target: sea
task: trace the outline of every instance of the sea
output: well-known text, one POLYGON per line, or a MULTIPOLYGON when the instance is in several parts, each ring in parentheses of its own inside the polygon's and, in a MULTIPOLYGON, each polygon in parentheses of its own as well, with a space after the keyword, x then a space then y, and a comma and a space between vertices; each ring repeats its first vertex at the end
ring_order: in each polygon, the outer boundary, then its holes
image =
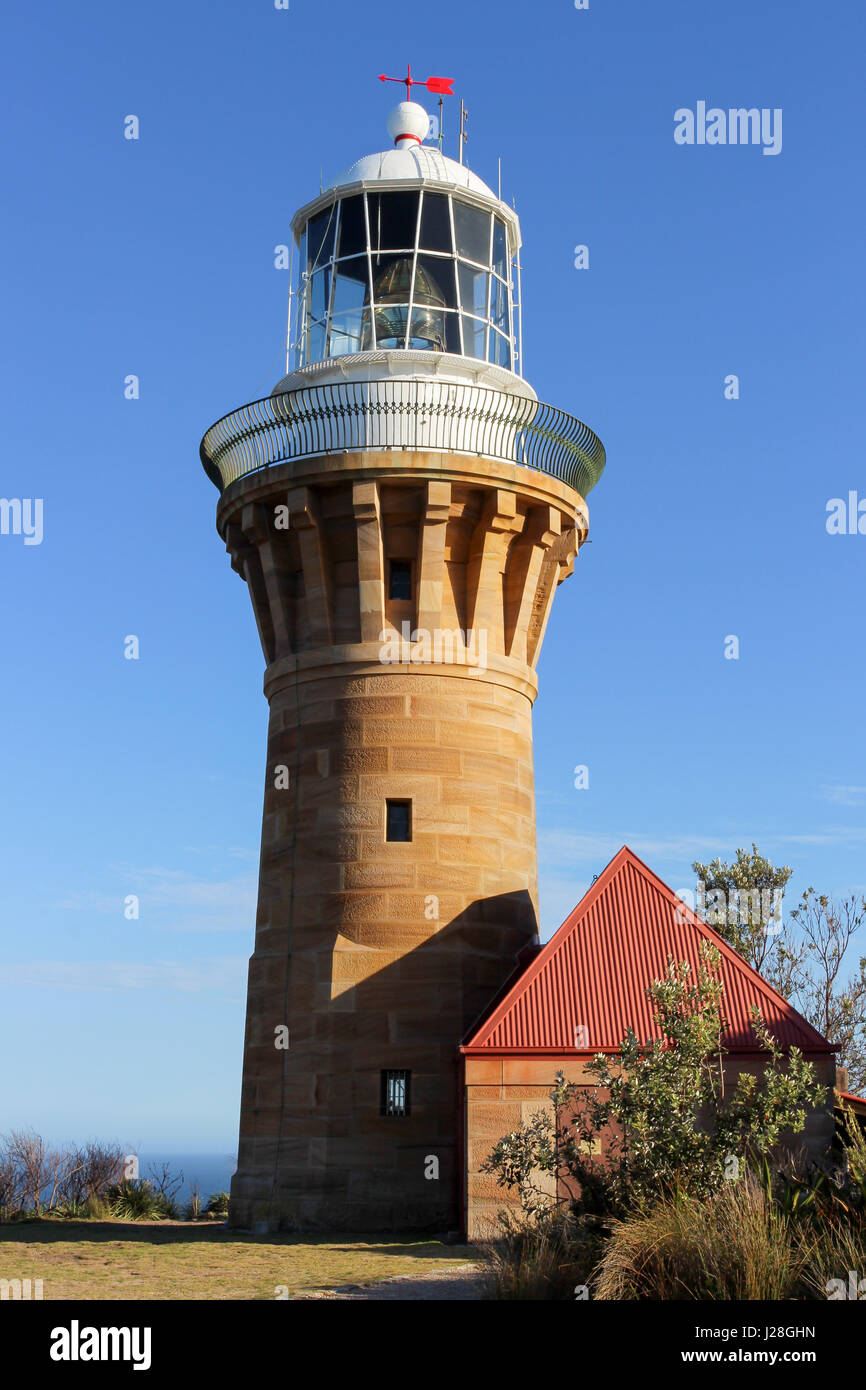
POLYGON ((231 1178, 236 1169, 236 1154, 204 1153, 171 1153, 167 1152, 149 1153, 139 1153, 139 1174, 141 1178, 152 1178, 154 1170, 161 1175, 163 1165, 167 1165, 173 1175, 182 1177, 183 1181, 176 1194, 176 1200, 182 1207, 190 1200, 193 1190, 197 1187, 203 1206, 212 1194, 229 1191, 231 1178))

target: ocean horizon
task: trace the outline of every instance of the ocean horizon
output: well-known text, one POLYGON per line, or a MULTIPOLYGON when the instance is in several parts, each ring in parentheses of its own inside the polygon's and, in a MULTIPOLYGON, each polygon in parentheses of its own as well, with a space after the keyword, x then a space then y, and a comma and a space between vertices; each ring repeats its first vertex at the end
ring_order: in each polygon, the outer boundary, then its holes
POLYGON ((210 1196, 219 1192, 228 1192, 231 1178, 237 1167, 236 1154, 214 1153, 196 1153, 159 1151, 154 1153, 139 1153, 139 1175, 141 1179, 153 1178, 154 1173, 161 1174, 163 1165, 167 1165, 173 1175, 183 1179, 175 1194, 175 1199, 182 1207, 188 1202, 197 1187, 203 1206, 210 1196))

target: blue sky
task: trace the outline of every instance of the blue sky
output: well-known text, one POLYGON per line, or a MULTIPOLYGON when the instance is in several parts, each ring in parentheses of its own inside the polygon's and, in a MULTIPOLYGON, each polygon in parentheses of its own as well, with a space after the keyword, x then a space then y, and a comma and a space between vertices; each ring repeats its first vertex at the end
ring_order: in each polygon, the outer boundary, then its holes
MULTIPOLYGON (((866 892, 866 742, 863 735, 865 535, 827 535, 827 501, 856 489, 863 498, 862 64, 866 12, 860 4, 592 0, 586 12, 563 0, 534 5, 444 0, 435 8, 297 0, 284 12, 263 0, 77 6, 12 3, 1 61, 6 118, 2 238, 7 310, 1 495, 45 499, 42 545, 0 535, 3 612, 0 1001, 5 1038, 0 1127, 33 1125, 55 1139, 102 1136, 144 1149, 232 1149, 236 1136, 247 956, 251 950, 266 729, 261 653, 248 600, 214 530, 215 491, 199 467, 197 441, 214 418, 267 392, 281 373, 288 277, 272 264, 294 210, 318 191, 319 178, 388 143, 383 124, 394 94, 374 80, 379 71, 452 75, 470 110, 469 165, 516 200, 524 234, 524 368, 540 397, 585 419, 605 441, 609 467, 590 499, 591 539, 558 596, 541 663, 535 737, 543 933, 548 936, 623 841, 677 889, 694 883, 689 864, 751 844, 796 870, 790 891, 866 892), (674 143, 674 111, 707 105, 783 109, 783 150, 674 143), (140 637, 140 661, 123 660, 125 635, 140 637), (140 921, 124 920, 123 899, 140 895, 140 921), (573 789, 574 765, 589 766, 589 790, 573 789), (127 374, 140 376, 140 400, 123 399, 127 374), (140 141, 122 138, 128 113, 141 121, 140 141), (589 246, 589 270, 573 268, 575 245, 589 246), (724 399, 727 375, 739 376, 740 399, 724 399), (726 636, 739 637, 739 660, 724 659, 726 636)), ((446 118, 446 152, 454 153, 454 102, 446 118)))

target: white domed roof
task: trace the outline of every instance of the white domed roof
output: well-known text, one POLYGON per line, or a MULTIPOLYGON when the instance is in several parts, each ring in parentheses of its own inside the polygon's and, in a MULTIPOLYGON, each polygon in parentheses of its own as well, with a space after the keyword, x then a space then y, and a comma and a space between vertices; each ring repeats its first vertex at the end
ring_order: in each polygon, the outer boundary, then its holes
POLYGON ((465 166, 442 154, 437 148, 412 142, 408 147, 390 149, 360 158, 325 186, 330 190, 361 182, 430 180, 466 189, 498 202, 496 195, 486 183, 465 166))

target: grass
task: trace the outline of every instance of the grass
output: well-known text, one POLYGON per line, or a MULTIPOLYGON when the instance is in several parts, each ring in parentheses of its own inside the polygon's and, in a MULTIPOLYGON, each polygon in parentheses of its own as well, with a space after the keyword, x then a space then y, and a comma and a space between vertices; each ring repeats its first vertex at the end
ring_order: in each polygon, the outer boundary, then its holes
POLYGON ((602 1299, 723 1300, 785 1299, 792 1296, 801 1267, 787 1223, 756 1184, 732 1183, 707 1200, 677 1196, 661 1201, 651 1213, 631 1216, 615 1224, 612 1237, 601 1261, 596 1282, 596 1296, 602 1299))
POLYGON ((400 1237, 300 1237, 289 1234, 255 1236, 194 1222, 60 1222, 48 1220, 0 1226, 0 1278, 42 1278, 44 1300, 78 1299, 89 1300, 273 1300, 278 1286, 288 1286, 288 1298, 349 1284, 368 1284, 399 1275, 424 1274, 478 1259, 477 1252, 464 1247, 400 1237))
POLYGON ((481 1248, 487 1265, 487 1277, 491 1298, 505 1300, 540 1301, 575 1300, 577 1285, 589 1285, 591 1275, 602 1249, 602 1237, 592 1224, 575 1220, 549 1220, 539 1224, 523 1223, 513 1218, 504 1222, 498 1238, 484 1243, 481 1248))

